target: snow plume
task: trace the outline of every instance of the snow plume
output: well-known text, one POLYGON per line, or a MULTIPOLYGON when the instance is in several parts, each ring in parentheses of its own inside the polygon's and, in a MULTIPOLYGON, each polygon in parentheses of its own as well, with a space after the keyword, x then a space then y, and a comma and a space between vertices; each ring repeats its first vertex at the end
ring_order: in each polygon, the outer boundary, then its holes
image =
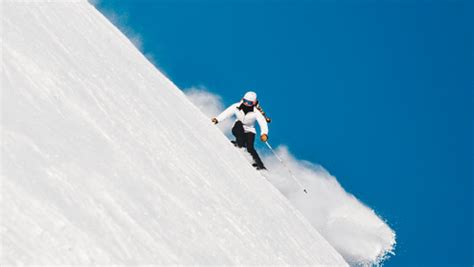
MULTIPOLYGON (((366 265, 379 264, 393 252, 395 244, 395 233, 374 211, 363 204, 352 195, 346 192, 333 176, 332 176, 322 167, 306 161, 294 158, 289 152, 287 146, 278 146, 276 152, 293 174, 308 190, 308 194, 303 194, 301 190, 290 174, 287 168, 269 151, 262 151, 263 160, 269 170, 263 174, 306 218, 351 265, 366 265)), ((224 107, 219 96, 211 93, 203 88, 193 88, 185 91, 188 98, 210 118, 217 115, 224 107)), ((229 122, 220 129, 226 130, 230 128, 229 122)))
POLYGON ((308 190, 308 194, 302 194, 298 185, 290 175, 287 168, 272 154, 266 154, 263 159, 270 171, 266 177, 277 188, 301 211, 310 222, 350 264, 365 265, 379 263, 389 254, 393 253, 395 242, 395 234, 386 223, 377 216, 374 211, 364 205, 353 196, 347 193, 336 180, 322 167, 303 160, 298 160, 293 157, 285 146, 280 146, 276 151, 294 175, 308 190))
MULTIPOLYGON (((223 111, 225 107, 222 103, 222 98, 219 96, 210 92, 202 86, 197 86, 199 87, 194 87, 186 89, 184 91, 190 101, 207 116, 210 118, 216 117, 219 113, 223 111)), ((217 125, 227 136, 230 135, 230 130, 233 123, 233 120, 227 120, 217 125)))

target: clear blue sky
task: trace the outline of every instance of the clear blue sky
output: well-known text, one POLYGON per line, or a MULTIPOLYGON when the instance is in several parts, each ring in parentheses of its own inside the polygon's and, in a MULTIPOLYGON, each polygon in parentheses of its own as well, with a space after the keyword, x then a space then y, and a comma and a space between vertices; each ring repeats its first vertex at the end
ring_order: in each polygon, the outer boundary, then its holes
POLYGON ((274 120, 271 124, 270 140, 274 145, 286 144, 297 157, 321 164, 339 179, 344 188, 376 210, 398 233, 397 253, 385 266, 436 266, 473 265, 473 128, 473 25, 474 9, 471 1, 442 0, 386 0, 341 1, 337 0, 261 1, 162 1, 102 0, 98 4, 99 9, 120 15, 125 25, 142 37, 143 50, 153 56, 159 67, 180 88, 201 85, 222 96, 227 104, 234 103, 248 88, 257 91, 264 108, 274 120))

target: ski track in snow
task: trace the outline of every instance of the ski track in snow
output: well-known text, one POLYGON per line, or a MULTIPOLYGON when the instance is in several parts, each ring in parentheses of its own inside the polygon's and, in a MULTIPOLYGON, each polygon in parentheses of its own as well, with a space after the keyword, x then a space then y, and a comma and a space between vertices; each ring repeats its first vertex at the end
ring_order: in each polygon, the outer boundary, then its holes
POLYGON ((2 3, 1 152, 1 236, 0 264, 88 264, 294 264, 346 266, 344 259, 277 190, 252 168, 223 135, 186 97, 175 85, 154 68, 126 37, 122 34, 90 4, 84 1, 56 2, 26 1, 10 1, 2 3))
MULTIPOLYGON (((371 265, 380 263, 394 253, 395 239, 395 232, 369 208, 356 199, 353 195, 347 194, 334 177, 329 174, 324 168, 306 161, 295 159, 285 146, 277 147, 276 152, 284 161, 296 178, 308 190, 309 194, 304 194, 289 172, 270 151, 263 146, 267 150, 259 151, 265 164, 269 171, 261 172, 310 222, 351 265, 371 265)), ((192 88, 184 90, 187 96, 209 119, 220 113, 224 108, 220 97, 209 92, 204 88, 192 88)), ((231 139, 234 139, 229 130, 235 119, 230 119, 217 126, 231 139)), ((242 148, 242 153, 249 163, 253 162, 252 157, 242 148)), ((270 134, 272 136, 271 123, 269 123, 270 134)))

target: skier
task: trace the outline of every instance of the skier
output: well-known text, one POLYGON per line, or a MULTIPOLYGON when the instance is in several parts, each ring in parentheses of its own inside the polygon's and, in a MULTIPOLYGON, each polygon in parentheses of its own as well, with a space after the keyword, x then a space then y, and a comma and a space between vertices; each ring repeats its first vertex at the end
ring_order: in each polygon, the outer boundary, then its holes
POLYGON ((261 110, 257 108, 258 102, 256 93, 250 91, 245 94, 241 101, 232 105, 215 118, 212 118, 212 122, 216 124, 234 115, 237 118, 232 129, 232 132, 236 139, 234 143, 237 147, 241 148, 245 146, 247 150, 252 156, 255 162, 254 166, 259 170, 266 169, 262 161, 254 148, 254 143, 256 132, 254 125, 256 120, 258 122, 261 132, 260 138, 262 142, 266 142, 268 139, 268 129, 267 120, 270 121, 270 119, 263 115, 261 110))

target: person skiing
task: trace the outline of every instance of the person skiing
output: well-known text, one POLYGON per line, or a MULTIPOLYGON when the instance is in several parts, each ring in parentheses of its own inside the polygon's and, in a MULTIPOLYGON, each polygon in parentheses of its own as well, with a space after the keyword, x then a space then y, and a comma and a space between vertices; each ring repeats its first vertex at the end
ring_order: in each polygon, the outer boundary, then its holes
POLYGON ((216 124, 234 115, 237 118, 232 129, 232 133, 236 139, 234 143, 237 147, 241 148, 245 146, 253 158, 255 162, 254 166, 259 170, 266 169, 263 163, 254 147, 254 143, 256 132, 254 125, 256 120, 259 124, 261 133, 260 138, 262 142, 266 142, 268 139, 268 130, 267 119, 257 107, 258 103, 257 98, 257 93, 250 91, 244 94, 244 96, 240 102, 233 104, 216 117, 212 118, 212 122, 216 124))

